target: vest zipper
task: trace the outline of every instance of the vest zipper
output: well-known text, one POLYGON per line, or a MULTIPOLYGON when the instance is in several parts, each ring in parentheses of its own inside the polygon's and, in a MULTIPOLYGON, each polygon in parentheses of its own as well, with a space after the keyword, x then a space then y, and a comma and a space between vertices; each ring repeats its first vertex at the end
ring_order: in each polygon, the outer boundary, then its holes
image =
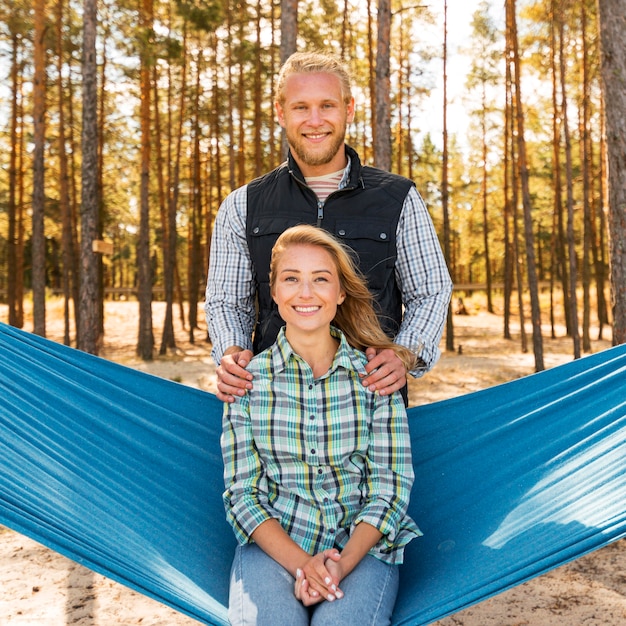
POLYGON ((317 203, 317 227, 320 229, 324 218, 324 203, 320 200, 318 198, 317 203))

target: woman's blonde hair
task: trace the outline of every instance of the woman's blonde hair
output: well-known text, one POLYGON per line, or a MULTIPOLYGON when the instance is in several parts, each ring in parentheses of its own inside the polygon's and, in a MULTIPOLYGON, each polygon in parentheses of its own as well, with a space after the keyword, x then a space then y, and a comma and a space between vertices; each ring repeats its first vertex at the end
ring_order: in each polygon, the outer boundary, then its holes
POLYGON ((270 266, 270 287, 273 294, 276 281, 276 269, 281 257, 291 245, 310 245, 319 247, 327 251, 335 263, 341 287, 345 294, 345 300, 338 307, 332 324, 342 331, 350 345, 362 351, 371 346, 377 350, 391 348, 403 362, 408 371, 414 368, 415 356, 408 348, 392 342, 382 329, 374 308, 374 301, 365 279, 353 261, 352 251, 326 231, 311 225, 298 225, 285 230, 278 238, 272 250, 270 266))

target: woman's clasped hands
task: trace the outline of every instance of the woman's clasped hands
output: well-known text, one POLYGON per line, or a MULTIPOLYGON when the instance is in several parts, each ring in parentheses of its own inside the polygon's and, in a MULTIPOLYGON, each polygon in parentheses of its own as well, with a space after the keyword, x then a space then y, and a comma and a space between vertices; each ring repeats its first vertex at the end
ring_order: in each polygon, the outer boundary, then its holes
POLYGON ((305 606, 311 606, 326 600, 331 602, 344 596, 338 585, 342 578, 341 555, 337 549, 329 549, 311 557, 302 568, 297 568, 294 589, 294 595, 305 606))

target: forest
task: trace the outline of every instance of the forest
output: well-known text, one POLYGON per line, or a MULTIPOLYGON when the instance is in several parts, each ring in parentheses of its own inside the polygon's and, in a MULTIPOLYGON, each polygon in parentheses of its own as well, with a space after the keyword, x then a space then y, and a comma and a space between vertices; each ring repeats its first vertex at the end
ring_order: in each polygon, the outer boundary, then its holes
MULTIPOLYGON (((467 42, 451 40, 447 28, 460 0, 414 3, 409 0, 118 0, 0 0, 0 302, 8 304, 8 323, 23 327, 25 301, 32 298, 34 333, 46 335, 46 301, 53 297, 64 299, 65 343, 96 354, 103 329, 103 298, 138 298, 139 304, 137 353, 145 360, 174 347, 173 315, 183 315, 192 340, 198 332, 198 304, 204 297, 212 225, 221 201, 230 191, 278 165, 285 157, 285 144, 273 108, 274 81, 281 63, 293 50, 325 50, 345 60, 355 80, 357 116, 346 137, 364 162, 411 177, 430 209, 459 296, 481 289, 491 312, 498 305, 506 337, 512 314, 531 327, 536 369, 543 370, 542 337, 558 312, 563 316, 575 359, 589 349, 591 328, 621 344, 626 340, 626 215, 626 123, 626 76, 624 20, 626 0, 505 0, 476 2, 467 42), (150 304, 157 298, 168 303, 160 347, 155 345, 150 304), (462 93, 463 130, 448 131, 459 112, 448 95, 452 86, 462 93), (465 57, 466 75, 448 74, 453 56, 465 57)), ((454 349, 453 315, 449 315, 445 347, 454 349)))

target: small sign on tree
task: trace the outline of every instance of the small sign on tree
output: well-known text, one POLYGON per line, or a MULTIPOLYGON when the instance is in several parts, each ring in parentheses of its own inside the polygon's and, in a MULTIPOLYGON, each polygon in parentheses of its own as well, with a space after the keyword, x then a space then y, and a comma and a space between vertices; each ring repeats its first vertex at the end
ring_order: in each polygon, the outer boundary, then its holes
POLYGON ((114 248, 112 242, 108 242, 101 240, 93 240, 92 244, 92 248, 93 252, 105 255, 112 255, 114 248))

